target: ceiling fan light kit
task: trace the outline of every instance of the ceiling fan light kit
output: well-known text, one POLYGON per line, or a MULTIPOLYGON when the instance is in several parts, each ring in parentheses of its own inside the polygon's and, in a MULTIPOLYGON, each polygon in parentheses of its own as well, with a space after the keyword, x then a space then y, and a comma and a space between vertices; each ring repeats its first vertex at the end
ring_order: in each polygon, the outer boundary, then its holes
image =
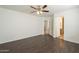
MULTIPOLYGON (((48 6, 46 5, 42 6, 36 6, 38 7, 29 6, 35 10, 37 10, 35 12, 39 15, 44 13, 42 12, 49 12, 49 10, 45 10, 45 8, 48 6)), ((31 12, 34 13, 34 12, 35 11, 31 12)))
POLYGON ((41 11, 37 11, 37 13, 38 15, 44 13, 41 11))

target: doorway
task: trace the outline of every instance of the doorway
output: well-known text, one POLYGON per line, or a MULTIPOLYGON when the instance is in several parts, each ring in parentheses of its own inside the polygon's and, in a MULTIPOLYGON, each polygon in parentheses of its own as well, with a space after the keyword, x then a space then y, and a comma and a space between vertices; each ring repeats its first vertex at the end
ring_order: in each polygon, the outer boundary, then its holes
POLYGON ((60 24, 59 22, 60 25, 59 32, 60 33, 59 38, 64 40, 64 16, 61 16, 59 19, 60 24))
POLYGON ((49 25, 49 20, 44 20, 44 35, 49 35, 50 30, 49 25))

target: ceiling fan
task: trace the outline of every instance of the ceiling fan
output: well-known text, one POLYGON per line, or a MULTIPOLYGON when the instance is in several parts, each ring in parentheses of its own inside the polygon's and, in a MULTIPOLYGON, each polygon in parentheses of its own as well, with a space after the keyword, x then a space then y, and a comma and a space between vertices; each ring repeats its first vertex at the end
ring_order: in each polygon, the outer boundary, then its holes
POLYGON ((38 14, 42 14, 44 12, 49 12, 49 10, 45 10, 45 8, 48 6, 46 5, 42 6, 38 5, 37 7, 29 6, 35 10, 31 12, 33 13, 36 12, 38 14))

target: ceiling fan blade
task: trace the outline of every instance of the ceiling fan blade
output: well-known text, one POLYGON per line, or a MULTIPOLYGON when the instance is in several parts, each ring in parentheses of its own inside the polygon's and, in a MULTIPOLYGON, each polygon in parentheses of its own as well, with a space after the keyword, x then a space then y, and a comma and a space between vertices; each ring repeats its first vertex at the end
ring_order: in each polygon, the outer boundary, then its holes
POLYGON ((43 9, 47 7, 47 5, 45 5, 42 7, 43 9))
POLYGON ((49 10, 42 10, 42 12, 49 12, 49 10))
POLYGON ((35 7, 31 6, 30 5, 31 8, 36 9, 35 7))

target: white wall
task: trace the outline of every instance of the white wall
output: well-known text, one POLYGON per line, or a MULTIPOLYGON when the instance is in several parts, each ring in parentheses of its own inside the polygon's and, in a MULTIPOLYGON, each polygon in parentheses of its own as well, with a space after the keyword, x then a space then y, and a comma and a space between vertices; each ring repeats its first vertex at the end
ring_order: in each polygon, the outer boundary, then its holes
POLYGON ((67 10, 57 13, 54 14, 54 33, 53 34, 55 38, 57 36, 58 24, 58 19, 57 18, 61 16, 64 16, 64 32, 65 40, 71 41, 72 42, 79 43, 79 8, 75 8, 67 10))
POLYGON ((50 28, 50 35, 53 36, 53 32, 54 24, 54 15, 53 15, 49 18, 50 22, 49 20, 50 28))
POLYGON ((39 17, 27 14, 19 12, 6 9, 0 8, 0 43, 4 43, 10 41, 12 41, 20 39, 29 37, 42 34, 43 32, 43 21, 50 18, 51 17, 39 17))

